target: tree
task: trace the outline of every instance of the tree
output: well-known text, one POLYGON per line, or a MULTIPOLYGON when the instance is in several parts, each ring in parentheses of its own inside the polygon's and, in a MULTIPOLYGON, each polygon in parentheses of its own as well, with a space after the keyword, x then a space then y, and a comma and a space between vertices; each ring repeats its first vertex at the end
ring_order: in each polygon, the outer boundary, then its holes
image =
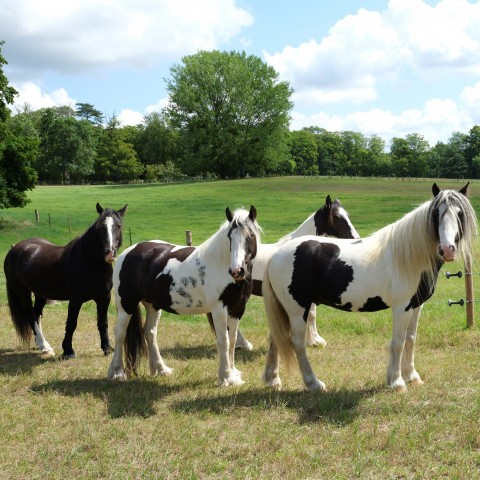
POLYGON ((295 131, 291 133, 290 148, 292 158, 296 165, 295 173, 298 175, 318 175, 319 171, 317 161, 317 145, 315 139, 315 135, 308 131, 302 130, 300 131, 295 131))
POLYGON ((163 115, 157 112, 154 112, 145 116, 142 124, 139 128, 139 131, 136 140, 136 149, 140 161, 145 165, 161 165, 174 160, 177 147, 177 136, 175 130, 169 128, 163 115))
POLYGON ((91 104, 87 103, 76 103, 75 116, 81 119, 86 120, 95 125, 101 125, 104 117, 102 113, 98 110, 91 104))
POLYGON ((257 57, 235 52, 203 51, 193 55, 184 57, 181 64, 174 65, 170 70, 172 78, 166 82, 170 100, 165 112, 168 121, 179 131, 183 171, 191 175, 211 172, 223 177, 235 177, 262 173, 285 160, 286 151, 284 147, 287 139, 285 132, 288 128, 290 111, 293 105, 290 100, 292 92, 287 82, 280 82, 274 69, 263 62, 257 57))
POLYGON ((141 176, 144 170, 143 166, 138 160, 135 150, 132 144, 125 141, 125 136, 124 132, 120 127, 120 121, 114 116, 108 123, 100 138, 97 151, 98 155, 95 164, 95 180, 108 181, 125 182, 137 179, 141 176))
POLYGON ((36 164, 40 180, 61 183, 81 182, 94 172, 93 168, 96 152, 97 135, 91 123, 86 120, 78 120, 64 108, 47 108, 43 110, 39 127, 41 143, 40 154, 36 164))
POLYGON ((0 122, 5 122, 10 115, 10 111, 8 105, 13 104, 15 96, 19 93, 11 86, 10 86, 7 78, 3 72, 3 65, 9 64, 2 55, 1 49, 5 42, 0 40, 0 122))
POLYGON ((37 176, 32 164, 37 153, 38 139, 31 135, 23 135, 20 126, 10 122, 11 116, 9 107, 13 102, 17 92, 9 83, 3 72, 3 65, 8 64, 1 53, 1 48, 5 42, 0 41, 0 209, 25 206, 29 201, 25 191, 31 190, 36 186, 37 176))
POLYGON ((428 174, 428 155, 430 148, 428 142, 418 133, 408 134, 405 138, 393 137, 390 150, 393 172, 397 176, 403 176, 422 177, 428 174))

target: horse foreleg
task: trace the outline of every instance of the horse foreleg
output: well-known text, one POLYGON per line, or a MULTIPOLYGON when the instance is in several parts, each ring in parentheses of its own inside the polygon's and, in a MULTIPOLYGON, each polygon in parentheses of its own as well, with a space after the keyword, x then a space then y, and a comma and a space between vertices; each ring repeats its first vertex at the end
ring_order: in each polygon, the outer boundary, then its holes
POLYGON ((241 372, 235 366, 235 357, 236 341, 238 338, 238 327, 239 319, 228 316, 227 321, 227 327, 229 338, 229 359, 232 371, 234 375, 238 376, 241 383, 244 383, 241 377, 241 372))
POLYGON ((326 347, 327 343, 324 338, 319 335, 317 330, 316 319, 316 304, 312 303, 308 313, 307 321, 306 342, 307 346, 315 346, 326 347))
POLYGON ((172 375, 173 369, 167 366, 162 357, 159 350, 157 340, 157 329, 158 323, 161 317, 161 310, 156 310, 150 303, 145 303, 144 305, 146 309, 146 318, 144 328, 144 332, 148 348, 150 373, 153 375, 172 375))
POLYGON ((112 360, 109 367, 107 376, 109 380, 124 380, 128 378, 124 368, 123 361, 123 346, 125 341, 127 329, 129 323, 132 315, 127 313, 121 306, 121 302, 117 302, 117 318, 114 329, 115 345, 112 360))
POLYGON ((295 350, 299 366, 304 382, 306 390, 311 391, 317 390, 326 391, 326 385, 318 379, 313 370, 306 354, 305 330, 306 328, 303 316, 290 316, 291 334, 291 340, 295 350))
POLYGON ((70 300, 68 307, 68 312, 65 333, 64 339, 62 343, 63 352, 62 357, 64 359, 70 359, 75 358, 75 353, 72 345, 73 335, 76 329, 77 325, 78 317, 82 303, 79 301, 74 300, 70 300))
POLYGON ((387 386, 397 391, 406 391, 406 385, 405 381, 402 377, 401 370, 402 356, 404 352, 407 328, 412 314, 410 311, 405 312, 405 307, 403 304, 392 308, 393 316, 392 339, 390 345, 390 357, 387 372, 387 386))
POLYGON ((217 340, 217 345, 219 357, 219 365, 218 382, 219 386, 227 386, 243 384, 243 381, 233 372, 230 362, 230 338, 227 329, 227 312, 225 307, 221 306, 218 306, 211 312, 215 328, 215 332, 217 340))
POLYGON ((277 349, 271 339, 271 337, 269 334, 269 349, 267 353, 266 362, 265 368, 263 373, 262 378, 265 384, 270 387, 280 390, 282 386, 281 380, 279 374, 279 357, 277 349))
POLYGON ((402 377, 406 383, 419 384, 419 385, 424 383, 414 366, 414 354, 418 321, 423 305, 413 310, 407 329, 404 351, 402 357, 402 377))
POLYGON ((35 341, 42 354, 46 356, 54 356, 54 350, 44 336, 41 325, 41 320, 43 309, 45 305, 47 300, 45 298, 35 295, 35 301, 33 307, 34 320, 33 325, 33 329, 35 337, 35 341))
POLYGON ((101 348, 106 356, 110 354, 112 351, 108 334, 108 308, 110 304, 111 298, 110 291, 108 294, 102 297, 95 300, 97 309, 97 326, 100 336, 101 348))

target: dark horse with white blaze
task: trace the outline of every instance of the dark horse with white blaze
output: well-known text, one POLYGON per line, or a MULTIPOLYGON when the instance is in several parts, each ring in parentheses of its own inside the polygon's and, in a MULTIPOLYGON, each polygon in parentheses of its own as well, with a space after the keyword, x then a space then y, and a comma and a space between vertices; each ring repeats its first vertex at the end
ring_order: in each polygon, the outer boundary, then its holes
POLYGON ((43 335, 40 321, 47 299, 69 301, 65 335, 62 345, 63 349, 63 358, 72 358, 76 355, 71 344, 82 304, 90 300, 94 300, 97 308, 97 324, 100 335, 101 347, 106 356, 111 350, 108 334, 108 320, 107 315, 111 297, 113 263, 122 242, 122 218, 125 213, 127 205, 117 211, 108 208, 104 209, 97 203, 96 207, 99 217, 82 235, 74 239, 64 246, 57 246, 44 239, 36 238, 24 240, 13 246, 5 257, 4 264, 8 302, 12 319, 18 335, 25 342, 30 342, 33 333, 38 348, 46 355, 54 355, 54 351, 43 335), (32 305, 32 292, 35 300, 32 305))
MULTIPOLYGON (((270 244, 262 243, 258 245, 257 254, 253 265, 252 278, 253 282, 252 287, 252 294, 258 296, 262 296, 262 282, 266 266, 272 254, 283 244, 291 239, 306 235, 331 236, 339 238, 356 239, 361 238, 352 223, 347 212, 342 205, 339 199, 332 201, 330 195, 327 195, 324 205, 319 209, 311 214, 300 226, 290 233, 279 239, 276 243, 270 244)), ((307 324, 306 340, 308 345, 321 346, 325 346, 326 342, 318 333, 316 323, 316 307, 314 303, 309 313, 307 324)), ((247 350, 252 350, 253 346, 243 335, 239 329, 237 330, 236 348, 243 348, 247 350)), ((213 329, 213 321, 210 313, 208 317, 211 328, 213 329)))
POLYGON ((297 238, 282 245, 272 256, 266 269, 263 284, 263 296, 270 328, 271 340, 264 373, 265 384, 278 388, 282 385, 279 376, 279 355, 288 366, 296 357, 307 390, 325 390, 325 385, 315 375, 306 354, 305 341, 305 324, 312 303, 325 305, 348 312, 370 312, 391 308, 393 315, 393 330, 386 384, 394 390, 406 390, 406 383, 423 383, 414 366, 414 352, 418 320, 424 303, 434 294, 439 271, 444 262, 453 261, 458 253, 471 258, 473 237, 478 233, 476 214, 467 197, 468 184, 458 191, 440 190, 435 183, 432 188, 434 197, 392 224, 361 240, 346 240, 308 236, 297 238))
POLYGON ((113 278, 117 310, 117 320, 115 326, 115 350, 108 372, 108 379, 126 379, 128 371, 135 371, 140 356, 148 352, 151 375, 170 374, 172 370, 163 361, 157 343, 157 326, 162 310, 181 315, 212 313, 216 334, 220 362, 218 378, 219 386, 242 385, 241 373, 234 366, 235 341, 239 319, 242 315, 251 290, 251 278, 252 262, 257 252, 260 230, 256 220, 256 209, 252 206, 249 210, 237 209, 233 214, 226 208, 227 220, 214 235, 197 247, 185 247, 158 240, 142 242, 127 248, 119 257, 115 266, 113 278), (140 303, 145 307, 146 317, 144 325, 140 314, 140 303), (123 368, 123 344, 125 348, 127 369, 123 368))

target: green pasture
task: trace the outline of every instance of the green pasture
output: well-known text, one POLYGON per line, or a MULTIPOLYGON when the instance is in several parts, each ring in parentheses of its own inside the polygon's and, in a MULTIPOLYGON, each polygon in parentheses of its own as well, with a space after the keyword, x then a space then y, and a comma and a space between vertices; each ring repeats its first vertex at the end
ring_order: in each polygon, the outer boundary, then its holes
MULTIPOLYGON (((266 389, 261 382, 268 333, 261 299, 252 297, 239 327, 256 348, 251 352, 237 352, 237 367, 243 372, 244 386, 220 389, 216 385, 218 363, 214 338, 203 316, 185 317, 163 314, 157 340, 167 364, 175 369, 171 377, 150 378, 145 361, 137 378, 118 383, 105 380, 110 358, 103 357, 96 328, 94 303, 87 303, 82 310, 74 340, 76 360, 43 359, 35 350, 18 344, 8 314, 3 273, 0 282, 0 479, 204 479, 208 478, 263 479, 398 479, 477 478, 480 467, 480 318, 477 313, 473 329, 466 329, 465 308, 447 306, 447 300, 465 298, 463 279, 446 279, 444 272, 464 270, 461 260, 443 268, 434 297, 426 304, 420 320, 416 353, 416 367, 426 384, 399 395, 384 387, 391 322, 391 312, 349 314, 320 306, 317 313, 318 330, 328 343, 325 349, 308 349, 311 362, 320 379, 327 384, 328 393, 303 393, 300 373, 281 371, 284 388, 280 393, 266 389)), ((29 237, 43 237, 61 245, 83 232, 96 217, 95 203, 118 209, 128 203, 124 224, 124 247, 141 240, 158 239, 185 244, 185 230, 192 230, 195 245, 201 243, 216 231, 225 218, 225 207, 256 206, 264 242, 273 242, 295 228, 323 204, 327 194, 340 199, 360 234, 365 236, 394 221, 430 197, 432 180, 387 180, 287 177, 163 185, 38 187, 28 195, 32 201, 24 209, 11 209, 0 212, 0 255, 2 259, 12 244, 29 237)), ((46 338, 60 355, 67 305, 60 303, 45 308, 43 327, 46 338)), ((480 183, 474 181, 470 191, 474 207, 480 212, 480 183)), ((438 180, 439 187, 458 188, 464 184, 451 180, 438 180)), ((112 341, 116 308, 110 307, 110 329, 112 341)), ((473 271, 480 274, 480 266, 475 258, 473 271)), ((473 279, 480 286, 480 276, 473 279)))

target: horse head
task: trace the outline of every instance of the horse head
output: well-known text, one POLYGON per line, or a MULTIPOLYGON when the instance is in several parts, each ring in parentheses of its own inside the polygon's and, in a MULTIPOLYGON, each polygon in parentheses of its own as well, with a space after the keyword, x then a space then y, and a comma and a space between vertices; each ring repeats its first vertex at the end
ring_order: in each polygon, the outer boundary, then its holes
POLYGON ((227 206, 226 211, 226 215, 228 222, 228 231, 227 235, 230 242, 231 262, 228 271, 235 281, 240 281, 245 279, 245 277, 250 275, 253 266, 252 261, 255 257, 257 253, 257 237, 259 234, 259 227, 256 221, 256 217, 257 213, 255 207, 252 205, 249 212, 243 209, 236 210, 233 214, 227 206))
POLYGON ((471 228, 476 227, 476 216, 467 197, 468 193, 469 182, 458 191, 452 190, 440 190, 435 182, 432 187, 432 192, 434 196, 431 207, 433 223, 433 226, 438 243, 438 253, 445 262, 450 262, 455 260, 458 250, 459 244, 465 236, 470 237, 471 228))
POLYGON ((316 231, 316 235, 327 235, 339 238, 356 239, 361 238, 349 218, 348 214, 338 199, 332 202, 330 195, 327 195, 325 205, 315 213, 314 219, 316 231))
POLYGON ((105 262, 112 264, 115 261, 118 250, 121 246, 122 242, 122 219, 127 209, 127 205, 116 211, 108 208, 105 209, 97 202, 96 207, 99 216, 96 222, 95 227, 100 236, 101 237, 105 262))

